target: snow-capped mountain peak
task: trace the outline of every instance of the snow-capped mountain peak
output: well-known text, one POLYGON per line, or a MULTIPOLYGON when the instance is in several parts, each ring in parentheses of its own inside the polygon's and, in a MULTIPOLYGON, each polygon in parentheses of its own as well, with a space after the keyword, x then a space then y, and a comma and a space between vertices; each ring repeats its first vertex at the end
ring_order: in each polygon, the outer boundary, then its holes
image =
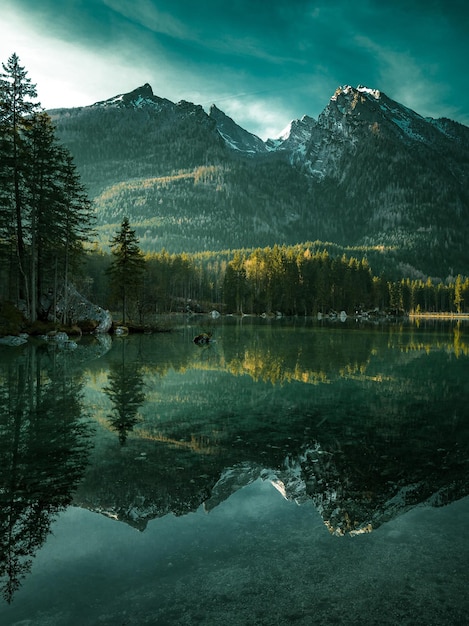
POLYGON ((358 85, 357 90, 358 91, 362 93, 368 94, 376 99, 380 99, 381 93, 379 90, 366 87, 367 86, 358 85))
POLYGON ((100 107, 137 108, 142 108, 148 106, 159 109, 163 108, 164 106, 173 105, 171 101, 154 95, 152 87, 149 83, 145 83, 144 85, 140 86, 128 93, 120 94, 106 100, 97 102, 92 105, 94 107, 100 107))
POLYGON ((289 150, 295 152, 301 151, 305 153, 306 145, 310 142, 313 129, 316 127, 317 123, 312 117, 305 115, 300 119, 292 120, 281 132, 276 138, 268 139, 266 143, 267 147, 270 151, 278 150, 283 151, 289 150))
POLYGON ((419 141, 425 143, 433 143, 435 127, 413 110, 391 99, 382 91, 361 85, 355 88, 347 85, 337 89, 318 119, 319 125, 327 130, 338 133, 351 140, 361 129, 367 132, 383 132, 389 136, 398 137, 407 142, 419 141))
POLYGON ((356 96, 356 94, 361 94, 365 95, 370 96, 377 100, 381 97, 381 91, 361 85, 359 85, 355 88, 349 85, 337 87, 337 89, 331 98, 332 102, 336 100, 341 96, 356 96))

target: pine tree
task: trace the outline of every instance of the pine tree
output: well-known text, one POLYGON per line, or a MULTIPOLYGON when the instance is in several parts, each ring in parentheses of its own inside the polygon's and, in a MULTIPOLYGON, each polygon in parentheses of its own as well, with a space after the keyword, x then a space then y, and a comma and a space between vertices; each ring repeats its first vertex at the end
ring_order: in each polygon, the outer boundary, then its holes
POLYGON ((111 279, 111 287, 118 296, 122 304, 122 323, 125 324, 127 317, 127 306, 130 293, 136 294, 143 283, 143 275, 145 267, 145 261, 142 253, 138 245, 138 240, 135 234, 135 230, 131 229, 128 218, 124 217, 119 231, 111 239, 111 250, 113 257, 111 264, 108 271, 111 279))
POLYGON ((40 105, 33 100, 37 97, 36 88, 28 77, 25 68, 21 66, 17 54, 12 54, 6 64, 2 64, 3 71, 0 75, 0 134, 2 138, 0 148, 0 167, 3 191, 0 197, 0 226, 3 230, 2 235, 7 235, 7 239, 14 248, 17 256, 17 265, 21 279, 17 285, 17 297, 26 299, 26 305, 29 310, 29 289, 26 265, 25 225, 29 218, 24 202, 24 138, 23 134, 29 123, 32 113, 38 110, 40 105))
MULTIPOLYGON (((32 115, 28 131, 25 134, 25 143, 28 149, 25 159, 27 165, 25 187, 25 203, 28 207, 29 217, 29 227, 28 248, 30 288, 30 320, 35 321, 37 317, 38 305, 41 295, 47 291, 52 292, 56 303, 59 289, 63 290, 65 300, 67 296, 69 277, 72 270, 76 270, 83 251, 83 242, 90 239, 92 218, 91 205, 81 184, 70 154, 58 144, 55 135, 55 129, 49 116, 45 112, 32 115)), ((65 314, 67 309, 66 301, 63 308, 65 314)))
POLYGON ((83 244, 90 241, 95 233, 94 228, 95 217, 93 213, 91 203, 81 182, 71 155, 61 147, 59 152, 60 158, 57 180, 59 195, 57 206, 59 212, 58 219, 58 232, 56 242, 56 255, 55 264, 61 267, 60 281, 63 286, 64 302, 63 310, 65 315, 68 309, 67 302, 68 287, 71 274, 76 275, 84 252, 83 244))
POLYGON ((247 293, 247 289, 246 270, 244 265, 245 259, 239 252, 235 252, 233 259, 228 264, 225 271, 223 286, 223 293, 224 301, 227 306, 229 311, 239 314, 243 314, 244 305, 247 293))
POLYGON ((38 319, 40 295, 52 289, 56 301, 59 286, 66 294, 70 271, 76 269, 83 250, 83 241, 90 239, 92 216, 91 205, 81 184, 71 156, 57 141, 52 121, 34 100, 37 90, 20 64, 17 55, 13 54, 3 66, 4 73, 0 74, 0 254, 2 258, 2 297, 24 302, 24 311, 31 321, 38 319))
POLYGON ((54 248, 57 221, 55 213, 56 190, 55 179, 57 166, 56 151, 54 144, 54 131, 49 117, 44 112, 32 116, 30 124, 25 136, 25 145, 27 149, 25 156, 26 177, 25 184, 24 203, 28 206, 29 222, 29 235, 28 239, 29 247, 29 266, 30 320, 34 322, 37 318, 37 311, 39 298, 44 283, 48 257, 54 248))

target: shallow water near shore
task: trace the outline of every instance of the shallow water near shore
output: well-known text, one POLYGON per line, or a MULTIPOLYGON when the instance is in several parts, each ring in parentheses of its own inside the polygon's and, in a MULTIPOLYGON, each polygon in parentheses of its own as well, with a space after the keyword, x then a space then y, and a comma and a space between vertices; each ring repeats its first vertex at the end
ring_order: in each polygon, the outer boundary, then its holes
POLYGON ((0 623, 7 625, 140 624, 445 624, 466 623, 468 611, 467 586, 469 495, 469 336, 466 322, 428 322, 377 326, 277 320, 224 320, 215 322, 198 319, 168 334, 82 340, 73 352, 38 343, 0 351, 1 431, 1 531, 2 535, 0 623), (210 329, 213 343, 196 347, 192 337, 210 329))

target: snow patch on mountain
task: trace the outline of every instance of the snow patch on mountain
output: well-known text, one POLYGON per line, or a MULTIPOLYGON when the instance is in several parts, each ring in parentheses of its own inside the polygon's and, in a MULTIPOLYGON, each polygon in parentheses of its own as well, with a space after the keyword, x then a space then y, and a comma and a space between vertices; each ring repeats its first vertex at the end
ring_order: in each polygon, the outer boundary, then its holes
POLYGON ((152 87, 147 83, 130 92, 114 96, 106 100, 97 102, 92 105, 92 107, 109 108, 129 108, 142 109, 149 106, 157 111, 160 111, 168 106, 176 106, 171 101, 154 95, 152 87))
POLYGON ((286 155, 291 165, 303 167, 310 172, 313 177, 318 178, 322 178, 322 172, 318 172, 316 168, 312 167, 310 156, 317 151, 317 146, 321 143, 321 138, 318 134, 319 130, 318 123, 311 117, 305 115, 300 119, 292 120, 279 135, 277 138, 269 139, 265 143, 267 150, 271 153, 281 153, 286 155))
POLYGON ((340 96, 353 96, 357 93, 364 94, 370 96, 376 100, 379 100, 381 93, 379 90, 366 87, 367 86, 360 85, 356 88, 349 85, 345 85, 338 88, 335 92, 331 98, 331 101, 337 101, 340 96))
POLYGON ((358 92, 370 95, 377 100, 381 97, 381 93, 379 90, 366 87, 366 86, 359 85, 357 88, 358 92))
POLYGON ((209 116, 215 121, 217 130, 219 134, 225 142, 228 147, 239 152, 252 155, 267 151, 264 143, 260 138, 244 129, 240 126, 231 118, 213 104, 210 108, 209 116))

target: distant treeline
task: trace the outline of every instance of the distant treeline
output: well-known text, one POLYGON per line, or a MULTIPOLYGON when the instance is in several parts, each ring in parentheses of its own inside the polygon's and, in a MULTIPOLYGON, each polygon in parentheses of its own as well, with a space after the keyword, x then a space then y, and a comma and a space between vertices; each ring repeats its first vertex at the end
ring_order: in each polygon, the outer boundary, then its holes
MULTIPOLYGON (((420 312, 446 312, 461 313, 469 311, 469 279, 458 276, 444 283, 435 281, 403 279, 398 281, 389 280, 384 276, 374 276, 366 258, 358 259, 344 254, 335 256, 326 249, 315 249, 307 245, 277 246, 272 247, 196 254, 170 254, 164 251, 146 256, 144 279, 141 289, 132 295, 132 316, 135 321, 144 322, 153 313, 218 310, 223 313, 244 314, 281 313, 285 315, 312 315, 344 310, 350 315, 360 311, 384 311, 396 315, 420 312)), ((114 300, 107 283, 106 270, 111 261, 111 256, 96 248, 87 255, 85 278, 80 286, 89 298, 113 310, 118 310, 118 302, 114 300)))

